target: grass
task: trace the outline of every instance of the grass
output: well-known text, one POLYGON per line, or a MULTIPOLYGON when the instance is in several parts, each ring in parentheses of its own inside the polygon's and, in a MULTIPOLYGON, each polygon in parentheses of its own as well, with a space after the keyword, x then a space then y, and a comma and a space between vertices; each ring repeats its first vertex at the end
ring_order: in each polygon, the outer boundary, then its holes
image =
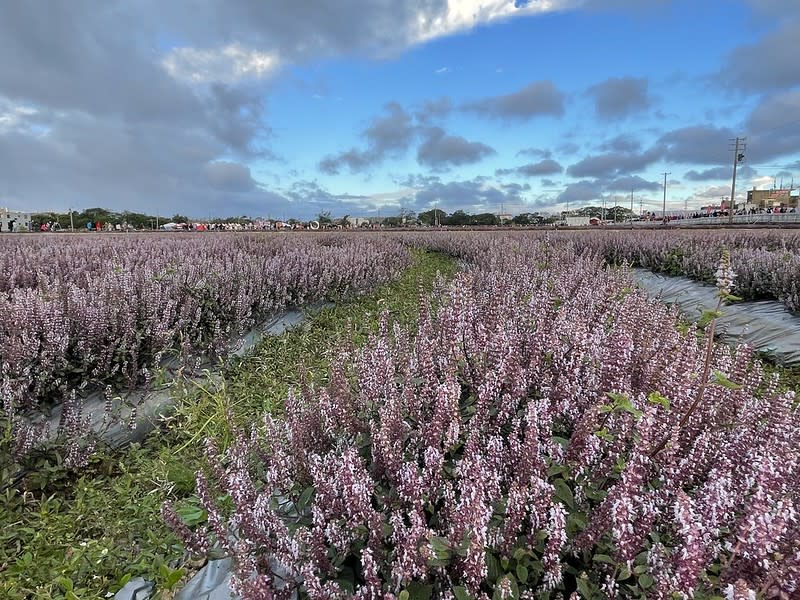
MULTIPOLYGON (((66 472, 55 455, 41 458, 35 470, 19 484, 0 493, 0 599, 88 599, 109 597, 130 579, 139 576, 156 583, 154 598, 169 599, 199 565, 187 562, 181 545, 164 525, 159 513, 162 502, 171 497, 188 520, 199 517, 193 498, 195 472, 203 467, 200 448, 203 437, 214 436, 223 444, 230 437, 226 415, 231 414, 237 422, 247 422, 266 411, 280 414, 288 388, 298 384, 304 371, 308 382, 323 383, 327 377, 329 352, 344 342, 362 344, 370 333, 377 331, 380 312, 388 311, 396 322, 409 324, 416 319, 420 291, 430 294, 438 273, 448 279, 456 273, 456 262, 444 255, 414 250, 414 262, 397 281, 309 315, 303 324, 277 336, 267 337, 247 356, 224 367, 220 375, 208 378, 205 384, 189 384, 176 392, 180 398, 177 411, 143 442, 122 450, 101 452, 78 474, 66 472)), ((0 474, 0 484, 6 480, 7 474, 0 474)))

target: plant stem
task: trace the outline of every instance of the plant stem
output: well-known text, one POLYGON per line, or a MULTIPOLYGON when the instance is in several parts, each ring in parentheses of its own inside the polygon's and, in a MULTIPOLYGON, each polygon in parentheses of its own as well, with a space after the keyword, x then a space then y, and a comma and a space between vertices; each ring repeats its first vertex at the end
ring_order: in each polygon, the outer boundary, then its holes
MULTIPOLYGON (((705 357, 701 380, 695 400, 678 423, 678 427, 681 428, 686 424, 701 402, 708 384, 711 362, 713 353, 715 328, 717 317, 714 317, 709 324, 707 336, 705 357)), ((667 436, 650 452, 649 457, 652 459, 665 448, 669 440, 669 436, 667 436)), ((718 313, 723 301, 722 295, 720 297, 714 313, 718 313)))

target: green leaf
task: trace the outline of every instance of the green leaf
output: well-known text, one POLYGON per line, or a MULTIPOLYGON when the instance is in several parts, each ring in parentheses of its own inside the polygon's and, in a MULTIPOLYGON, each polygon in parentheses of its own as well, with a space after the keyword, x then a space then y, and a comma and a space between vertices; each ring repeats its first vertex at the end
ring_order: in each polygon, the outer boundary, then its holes
POLYGON ((425 584, 418 582, 411 582, 405 587, 408 595, 408 600, 428 600, 432 597, 433 588, 433 584, 425 584))
POLYGON ((556 497, 564 502, 570 509, 574 508, 574 498, 573 493, 568 484, 562 479, 557 479, 554 484, 556 497))
POLYGON ((599 597, 596 592, 597 590, 596 586, 584 575, 575 579, 579 595, 586 600, 591 600, 599 597))
POLYGON ((170 590, 180 581, 185 573, 184 569, 181 568, 171 571, 166 579, 165 584, 166 588, 170 590))
POLYGON ((607 396, 614 401, 615 405, 619 405, 619 404, 630 400, 628 398, 626 395, 616 392, 607 392, 607 396))
POLYGON ((612 557, 608 555, 604 554, 596 554, 592 557, 594 561, 608 564, 616 564, 612 557))
POLYGON ((527 582, 529 573, 527 567, 521 564, 518 564, 515 570, 517 578, 521 584, 527 582))
POLYGON ((450 558, 428 558, 427 564, 432 567, 445 567, 449 566, 451 561, 450 558))
POLYGON ((610 433, 606 427, 599 430, 594 432, 594 435, 604 441, 613 440, 614 436, 610 433))
POLYGON ((698 321, 698 325, 700 328, 704 328, 708 325, 714 320, 722 316, 722 312, 717 310, 706 310, 702 312, 700 317, 698 321))
POLYGON ((617 405, 618 409, 633 415, 637 420, 643 415, 642 411, 638 410, 627 397, 623 396, 618 400, 617 405))
POLYGON ((298 508, 302 510, 307 507, 316 489, 312 486, 310 486, 304 489, 304 490, 298 499, 297 504, 298 508))
POLYGON ((669 399, 665 397, 658 392, 653 392, 648 395, 648 402, 661 406, 668 410, 670 409, 670 403, 669 399))
POLYGON ((588 522, 585 513, 578 511, 570 511, 567 516, 567 527, 568 533, 571 537, 587 528, 588 522))
POLYGON ((58 577, 57 581, 59 585, 65 593, 71 593, 74 589, 74 583, 70 578, 65 576, 60 576, 62 577, 58 577))
POLYGON ((454 597, 458 600, 473 600, 473 598, 466 589, 465 587, 461 586, 455 586, 452 590, 454 597))
POLYGON ((565 465, 557 464, 552 464, 548 469, 547 473, 549 477, 553 477, 557 475, 561 475, 569 477, 569 467, 565 465))
POLYGON ((742 388, 742 386, 731 381, 722 373, 716 370, 713 373, 713 378, 712 382, 728 389, 737 390, 742 388))
POLYGON ((204 522, 207 520, 207 513, 202 507, 192 504, 185 504, 176 508, 176 512, 181 519, 187 526, 192 527, 204 522))
POLYGON ((404 590, 400 592, 398 596, 398 600, 409 600, 409 592, 405 590, 404 590))
POLYGON ((638 583, 642 588, 647 589, 651 587, 654 583, 654 579, 650 574, 645 573, 638 577, 638 583))
POLYGON ((502 573, 500 567, 499 562, 493 554, 487 552, 486 555, 487 568, 488 572, 488 577, 490 581, 497 581, 500 577, 502 573))

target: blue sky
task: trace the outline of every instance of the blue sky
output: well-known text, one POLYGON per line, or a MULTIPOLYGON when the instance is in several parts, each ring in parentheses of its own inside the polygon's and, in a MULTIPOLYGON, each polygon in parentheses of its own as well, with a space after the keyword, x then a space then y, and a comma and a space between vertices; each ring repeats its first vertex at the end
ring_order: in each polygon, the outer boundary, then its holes
POLYGON ((661 207, 663 172, 669 172, 668 203, 670 208, 697 208, 730 195, 731 137, 748 136, 737 192, 800 178, 800 4, 794 0, 530 0, 428 0, 404 4, 386 0, 294 3, 287 0, 158 4, 155 0, 137 3, 64 1, 16 4, 0 24, 0 53, 20 58, 0 64, 0 155, 0 205, 34 210, 97 207, 202 217, 236 215, 309 218, 324 210, 336 215, 396 214, 402 209, 420 211, 433 207, 474 212, 547 212, 617 201, 655 210, 661 207))

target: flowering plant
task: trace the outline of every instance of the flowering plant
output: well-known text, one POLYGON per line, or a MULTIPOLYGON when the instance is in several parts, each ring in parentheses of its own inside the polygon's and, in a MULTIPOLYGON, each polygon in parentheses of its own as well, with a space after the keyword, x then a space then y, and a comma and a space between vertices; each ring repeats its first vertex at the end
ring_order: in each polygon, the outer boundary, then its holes
POLYGON ((716 597, 795 597, 800 589, 800 527, 796 513, 800 483, 800 419, 791 394, 780 394, 747 346, 731 351, 692 328, 676 328, 676 313, 635 291, 625 270, 608 269, 594 253, 577 253, 573 244, 517 237, 473 239, 419 236, 414 243, 450 249, 472 263, 445 293, 438 314, 421 298, 419 325, 411 332, 383 320, 380 332, 361 349, 344 348, 333 358, 329 385, 322 389, 304 388, 287 398, 285 421, 266 416, 258 426, 237 430, 236 441, 222 452, 212 440, 205 447, 210 469, 197 475, 197 493, 209 519, 197 529, 186 527, 168 502, 162 513, 192 552, 201 554, 217 547, 235 559, 234 589, 245 598, 489 598, 716 597))

